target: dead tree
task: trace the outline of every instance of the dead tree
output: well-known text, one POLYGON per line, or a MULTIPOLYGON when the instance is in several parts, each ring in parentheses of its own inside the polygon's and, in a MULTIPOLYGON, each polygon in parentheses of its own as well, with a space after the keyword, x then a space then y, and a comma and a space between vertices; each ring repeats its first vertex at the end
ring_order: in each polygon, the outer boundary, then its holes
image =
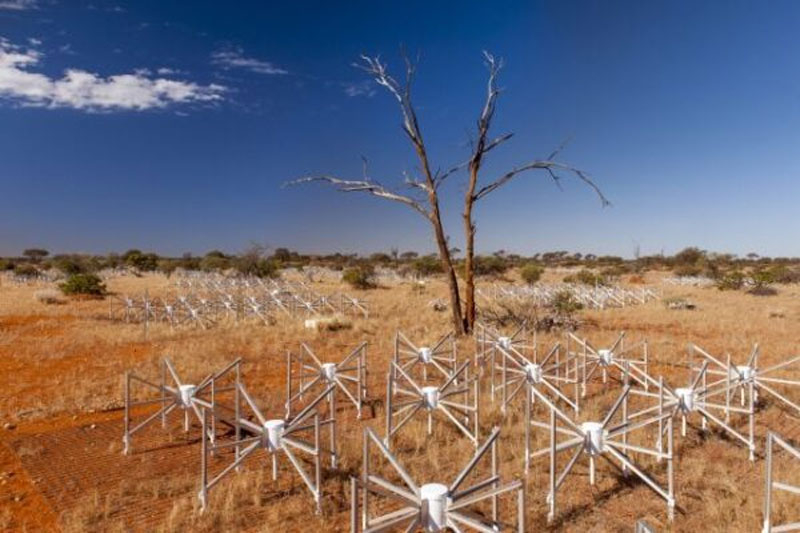
POLYGON ((439 186, 443 178, 432 171, 427 151, 411 98, 411 89, 417 65, 406 58, 406 78, 404 83, 400 83, 388 73, 386 64, 379 59, 362 56, 362 63, 357 65, 368 73, 377 83, 385 88, 397 101, 400 108, 403 122, 402 128, 412 144, 420 164, 421 177, 405 174, 405 183, 412 189, 411 194, 402 194, 388 188, 369 177, 365 158, 363 176, 361 180, 347 180, 328 175, 308 176, 292 181, 290 185, 313 182, 327 182, 341 192, 362 192, 404 204, 422 216, 431 224, 438 250, 443 271, 448 281, 453 324, 456 332, 466 332, 463 317, 457 278, 441 217, 438 193, 439 186))
POLYGON ((385 186, 369 177, 365 159, 362 180, 349 180, 330 175, 306 176, 290 182, 290 185, 313 182, 328 183, 341 192, 362 192, 404 204, 428 220, 432 227, 443 270, 448 282, 453 325, 456 332, 467 333, 472 331, 476 319, 474 262, 476 229, 472 211, 477 202, 521 174, 534 170, 544 170, 559 184, 559 171, 573 174, 595 190, 604 205, 608 204, 607 199, 586 173, 572 166, 554 160, 564 146, 563 144, 545 159, 537 159, 514 168, 485 185, 480 185, 479 174, 486 154, 513 136, 511 132, 492 139, 488 138, 499 92, 496 81, 503 62, 485 51, 484 56, 489 72, 487 97, 477 124, 477 136, 472 145, 472 153, 469 159, 444 171, 433 171, 411 98, 411 90, 417 66, 406 58, 406 77, 403 83, 399 82, 388 73, 387 66, 377 57, 362 56, 362 63, 358 65, 397 100, 403 120, 402 128, 408 137, 418 157, 421 176, 412 176, 405 173, 405 183, 410 189, 410 194, 402 194, 385 186), (465 170, 468 170, 468 183, 465 195, 463 218, 466 244, 464 278, 465 283, 464 306, 462 310, 458 280, 440 213, 439 190, 446 179, 465 170))
POLYGON ((512 169, 485 185, 480 184, 479 175, 486 153, 512 137, 514 133, 508 133, 490 140, 489 133, 500 90, 497 85, 497 77, 503 65, 503 61, 484 51, 483 55, 489 74, 486 99, 477 123, 477 136, 473 143, 473 151, 469 160, 452 168, 445 175, 457 172, 466 166, 468 172, 468 183, 464 200, 463 220, 465 237, 465 309, 464 313, 465 329, 472 332, 476 318, 474 261, 476 228, 473 217, 473 212, 476 202, 487 196, 521 174, 536 170, 545 170, 558 186, 560 178, 558 172, 571 173, 593 189, 605 207, 610 204, 599 188, 584 171, 554 160, 567 143, 563 143, 545 159, 537 159, 512 169))

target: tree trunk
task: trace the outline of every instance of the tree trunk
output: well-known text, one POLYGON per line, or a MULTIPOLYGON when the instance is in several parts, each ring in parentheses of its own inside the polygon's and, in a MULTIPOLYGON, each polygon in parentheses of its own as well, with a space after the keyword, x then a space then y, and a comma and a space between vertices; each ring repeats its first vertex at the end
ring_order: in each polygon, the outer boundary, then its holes
POLYGON ((465 303, 464 316, 464 328, 466 332, 471 332, 474 328, 476 317, 474 270, 474 249, 475 227, 472 221, 472 214, 473 202, 470 196, 465 202, 465 209, 463 214, 465 238, 465 292, 464 299, 465 303))
POLYGON ((465 327, 466 323, 462 315, 461 303, 457 277, 452 261, 446 236, 444 232, 437 202, 432 202, 431 222, 433 226, 440 257, 444 273, 448 283, 450 295, 450 303, 454 332, 459 335, 469 332, 465 327))

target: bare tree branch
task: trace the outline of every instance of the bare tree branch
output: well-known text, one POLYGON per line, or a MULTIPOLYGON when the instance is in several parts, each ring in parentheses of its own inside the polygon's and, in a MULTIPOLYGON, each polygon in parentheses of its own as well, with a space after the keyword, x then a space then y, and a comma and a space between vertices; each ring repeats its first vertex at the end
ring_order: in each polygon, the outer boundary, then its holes
POLYGON ((294 186, 307 183, 318 182, 324 182, 331 185, 340 192, 362 192, 386 199, 402 203, 410 207, 430 221, 430 213, 418 202, 414 199, 389 190, 378 183, 373 181, 359 180, 345 180, 326 175, 319 176, 308 176, 287 182, 284 186, 294 186))
MULTIPOLYGON (((456 165, 442 173, 437 173, 436 178, 436 183, 437 187, 448 177, 457 172, 464 169, 470 164, 472 157, 470 159, 456 165)), ((504 142, 510 139, 515 134, 511 133, 507 133, 498 137, 487 143, 483 150, 484 155, 504 142)))
POLYGON ((571 166, 551 160, 537 160, 525 165, 513 169, 494 181, 484 186, 475 193, 474 199, 479 200, 507 183, 519 174, 533 170, 546 170, 554 180, 558 183, 560 178, 554 172, 560 170, 571 173, 594 190, 604 207, 612 204, 610 202, 586 172, 571 166))

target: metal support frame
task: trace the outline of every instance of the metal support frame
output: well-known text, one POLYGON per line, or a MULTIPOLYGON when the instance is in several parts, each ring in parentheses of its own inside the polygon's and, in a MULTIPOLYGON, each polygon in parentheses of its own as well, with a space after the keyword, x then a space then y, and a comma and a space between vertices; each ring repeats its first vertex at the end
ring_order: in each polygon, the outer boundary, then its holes
POLYGON ((322 362, 306 343, 302 343, 298 354, 287 352, 287 393, 285 407, 288 418, 297 407, 302 407, 303 398, 312 391, 332 387, 328 399, 329 407, 332 412, 336 409, 336 392, 340 392, 357 408, 357 418, 361 418, 363 405, 367 399, 367 342, 363 341, 338 363, 322 362))
POLYGON ((549 445, 530 454, 531 459, 547 455, 549 459, 549 488, 547 499, 549 507, 548 520, 553 521, 556 512, 557 492, 582 455, 589 456, 589 482, 593 485, 595 481, 596 460, 601 458, 625 475, 634 474, 659 496, 666 501, 669 521, 674 518, 675 499, 674 486, 672 417, 668 412, 634 422, 629 419, 627 405, 631 387, 627 383, 624 389, 602 421, 576 423, 537 389, 532 389, 534 394, 549 407, 549 424, 536 424, 549 430, 549 445), (636 432, 640 435, 643 431, 657 426, 659 431, 664 423, 666 424, 667 451, 629 442, 629 437, 636 432), (647 474, 632 458, 633 454, 645 455, 658 461, 667 460, 667 486, 663 487, 647 474), (558 474, 557 461, 558 453, 572 451, 571 457, 564 468, 558 474), (611 423, 619 412, 621 419, 616 425, 611 423))
MULTIPOLYGON (((160 382, 156 383, 141 377, 129 371, 125 373, 124 384, 124 418, 123 451, 126 455, 130 453, 133 435, 160 418, 162 427, 166 427, 166 418, 174 410, 179 408, 183 411, 184 431, 189 432, 191 412, 201 422, 200 403, 215 411, 226 407, 220 403, 220 395, 236 390, 241 378, 240 371, 241 358, 238 358, 218 372, 208 375, 197 385, 185 383, 179 376, 169 359, 165 358, 161 362, 160 382), (159 405, 158 411, 149 414, 145 419, 132 427, 134 408, 159 405), (145 391, 158 394, 157 398, 134 399, 134 385, 142 386, 145 391), (234 379, 232 385, 228 378, 234 379), (208 397, 207 401, 203 396, 208 397)), ((209 430, 209 438, 214 440, 216 427, 213 423, 209 430)))
POLYGON ((773 480, 773 450, 776 445, 788 454, 795 460, 800 461, 800 449, 796 448, 792 446, 782 438, 772 431, 767 434, 766 452, 765 479, 763 533, 776 533, 788 531, 796 531, 800 530, 800 521, 777 525, 773 525, 771 520, 772 502, 772 494, 773 490, 779 490, 800 496, 800 485, 795 485, 785 482, 773 480))
MULTIPOLYGON (((202 441, 201 472, 201 488, 198 495, 203 511, 208 507, 208 492, 232 471, 238 471, 242 462, 258 450, 264 450, 270 457, 272 465, 272 480, 278 480, 278 456, 281 452, 286 456, 312 495, 317 513, 321 513, 321 483, 323 454, 330 454, 332 466, 336 466, 335 437, 336 426, 335 413, 328 413, 329 418, 321 420, 316 407, 328 397, 335 385, 330 385, 293 418, 266 419, 241 382, 237 387, 236 415, 234 420, 235 439, 218 444, 204 437, 202 441), (209 480, 209 453, 221 457, 223 451, 234 452, 233 461, 209 480), (330 449, 322 448, 321 433, 325 426, 331 427, 330 449), (303 453, 310 457, 314 470, 310 474, 296 453, 303 453), (242 398, 251 417, 244 416, 241 412, 239 403, 242 398)), ((203 434, 207 436, 207 406, 203 406, 202 414, 203 434)))
POLYGON ((581 377, 581 396, 585 397, 587 390, 587 385, 599 370, 602 377, 602 383, 607 383, 611 370, 619 370, 621 382, 627 374, 632 381, 645 388, 649 388, 650 384, 646 378, 649 370, 649 356, 647 339, 625 346, 625 340, 626 332, 622 331, 609 348, 597 349, 585 339, 580 338, 570 332, 566 336, 567 357, 578 357, 580 361, 581 377), (572 343, 577 344, 577 350, 572 350, 572 343))
POLYGON ((534 339, 528 340, 526 333, 526 325, 522 323, 512 335, 504 335, 491 327, 478 323, 475 329, 475 340, 476 344, 475 355, 475 366, 484 373, 489 372, 490 376, 490 397, 493 402, 498 387, 494 370, 496 366, 498 357, 498 350, 502 349, 522 358, 531 359, 534 363, 538 361, 538 344, 536 338, 536 333, 534 329, 534 339))
POLYGON ((351 532, 375 533, 400 529, 407 532, 419 530, 434 533, 450 530, 457 532, 472 530, 488 533, 495 533, 508 527, 520 533, 525 531, 525 501, 524 484, 519 480, 503 484, 499 478, 497 440, 500 431, 497 427, 480 446, 470 461, 449 485, 438 483, 417 484, 373 431, 367 427, 363 437, 363 465, 360 479, 351 476, 351 532), (370 445, 377 447, 378 453, 390 463, 394 471, 402 479, 402 484, 394 484, 371 469, 370 445), (500 496, 516 492, 516 521, 510 522, 499 520, 498 505, 500 496), (487 459, 490 463, 490 471, 485 475, 473 474, 480 464, 485 464, 487 459), (383 504, 394 504, 393 506, 381 505, 382 514, 372 515, 371 511, 377 506, 371 504, 373 498, 383 504), (478 477, 470 486, 464 487, 466 479, 478 477))
POLYGON ((747 392, 752 385, 755 402, 757 402, 760 394, 765 392, 794 410, 796 414, 800 416, 800 406, 776 388, 781 387, 799 387, 795 391, 800 394, 800 373, 796 373, 792 376, 785 376, 767 375, 779 371, 786 371, 791 365, 800 362, 800 355, 786 361, 764 368, 759 368, 759 345, 755 344, 745 364, 741 365, 732 364, 729 353, 724 363, 718 358, 694 344, 690 344, 690 365, 694 370, 694 356, 698 355, 709 364, 708 374, 717 378, 706 385, 709 389, 713 389, 715 394, 725 395, 725 406, 729 406, 738 391, 741 405, 745 407, 747 392), (788 379, 795 376, 799 379, 788 379))
POLYGON ((411 376, 420 378, 424 382, 428 382, 428 368, 431 367, 446 379, 456 370, 457 362, 457 351, 455 338, 452 332, 440 337, 438 341, 431 345, 418 347, 413 343, 401 332, 397 330, 394 341, 394 351, 393 362, 411 376), (421 377, 417 374, 416 370, 420 370, 421 377))
POLYGON ((393 362, 387 378, 386 403, 386 425, 385 442, 388 447, 392 438, 417 412, 424 411, 427 415, 427 432, 429 436, 432 432, 434 413, 441 413, 455 425, 476 447, 478 447, 480 410, 479 401, 479 381, 477 373, 470 374, 471 361, 465 361, 439 386, 420 386, 400 366, 393 362))
MULTIPOLYGON (((651 405, 628 415, 631 420, 656 413, 660 416, 665 413, 672 418, 681 417, 681 436, 686 437, 687 420, 694 412, 701 416, 701 430, 705 431, 709 427, 709 422, 746 446, 751 462, 755 460, 754 403, 753 382, 749 384, 748 395, 749 401, 745 407, 738 407, 719 403, 719 396, 726 391, 708 385, 709 364, 706 360, 696 373, 692 372, 688 386, 674 389, 664 382, 663 376, 656 380, 647 376, 652 388, 648 390, 638 388, 630 390, 632 395, 647 398, 651 401, 651 405), (747 417, 748 433, 744 434, 733 427, 730 422, 730 414, 737 414, 747 417), (658 404, 652 405, 653 400, 658 404)), ((666 429, 662 422, 659 429, 662 435, 666 429)), ((657 446, 661 447, 663 443, 660 437, 657 441, 657 446)))

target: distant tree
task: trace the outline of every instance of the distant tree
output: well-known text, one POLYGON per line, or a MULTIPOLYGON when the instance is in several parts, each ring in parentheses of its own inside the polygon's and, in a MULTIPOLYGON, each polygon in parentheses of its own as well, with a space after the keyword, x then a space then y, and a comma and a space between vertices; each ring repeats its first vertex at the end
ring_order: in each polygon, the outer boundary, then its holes
POLYGON ((406 261, 412 260, 418 257, 418 253, 413 251, 407 251, 400 254, 400 258, 406 261))
POLYGON ((49 251, 39 248, 31 248, 23 251, 23 255, 27 258, 32 262, 37 263, 49 255, 49 251))

